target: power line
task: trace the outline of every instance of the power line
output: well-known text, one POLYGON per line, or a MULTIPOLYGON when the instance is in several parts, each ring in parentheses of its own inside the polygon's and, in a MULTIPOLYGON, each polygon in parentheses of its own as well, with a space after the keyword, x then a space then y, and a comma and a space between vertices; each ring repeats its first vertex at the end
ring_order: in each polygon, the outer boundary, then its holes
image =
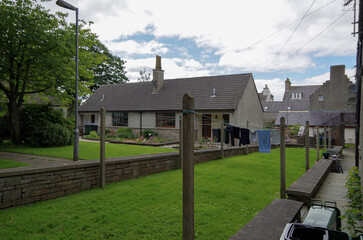
MULTIPOLYGON (((337 18, 321 31, 305 44, 304 46, 297 50, 295 54, 299 54, 301 50, 305 48, 307 46, 319 36, 325 31, 329 28, 334 24, 348 12, 354 7, 352 7, 347 10, 345 10, 343 14, 342 14, 337 18)), ((286 58, 282 61, 275 66, 278 66, 284 62, 288 59, 290 58, 288 57, 286 58)))
POLYGON ((271 66, 274 62, 280 55, 287 44, 291 39, 294 34, 299 27, 302 22, 308 13, 315 2, 315 0, 313 0, 313 1, 310 6, 307 10, 304 15, 301 19, 299 23, 294 30, 290 36, 284 44, 280 51, 279 52, 274 58, 270 64, 269 66, 271 66))
MULTIPOLYGON (((301 18, 285 26, 261 39, 257 41, 251 45, 241 50, 240 52, 243 52, 248 50, 262 42, 267 39, 271 37, 277 33, 299 22, 304 18, 301 18)), ((315 13, 331 4, 337 0, 332 0, 334 1, 331 1, 317 9, 307 14, 305 17, 307 17, 315 13)))

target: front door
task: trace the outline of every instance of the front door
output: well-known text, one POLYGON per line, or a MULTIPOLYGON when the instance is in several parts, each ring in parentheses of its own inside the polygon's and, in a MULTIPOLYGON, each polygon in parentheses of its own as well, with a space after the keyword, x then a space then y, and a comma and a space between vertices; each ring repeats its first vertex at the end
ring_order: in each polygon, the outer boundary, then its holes
POLYGON ((206 115, 202 115, 202 137, 206 137, 210 138, 211 136, 211 114, 204 114, 206 115))

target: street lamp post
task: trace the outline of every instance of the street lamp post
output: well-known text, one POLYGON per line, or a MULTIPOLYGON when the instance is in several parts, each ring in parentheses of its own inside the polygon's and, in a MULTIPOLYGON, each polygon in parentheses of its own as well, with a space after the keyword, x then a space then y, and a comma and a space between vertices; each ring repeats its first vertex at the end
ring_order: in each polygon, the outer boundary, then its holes
POLYGON ((78 119, 78 34, 79 36, 78 29, 78 8, 77 8, 63 0, 57 0, 56 3, 59 6, 76 12, 76 66, 75 87, 75 120, 74 141, 74 145, 73 160, 78 162, 79 158, 79 140, 78 119))

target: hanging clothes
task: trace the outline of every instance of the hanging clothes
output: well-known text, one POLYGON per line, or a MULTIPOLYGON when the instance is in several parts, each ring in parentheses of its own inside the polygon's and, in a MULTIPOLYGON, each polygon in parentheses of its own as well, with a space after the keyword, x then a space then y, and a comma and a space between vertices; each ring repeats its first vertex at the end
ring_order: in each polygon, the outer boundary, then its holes
POLYGON ((234 138, 236 138, 240 139, 240 128, 238 127, 233 126, 233 134, 234 138))
POLYGON ((239 145, 240 147, 243 143, 243 145, 250 144, 250 130, 245 128, 241 128, 240 131, 240 141, 239 145))
POLYGON ((234 137, 233 126, 231 125, 227 125, 225 133, 226 133, 225 144, 229 144, 229 139, 231 139, 231 145, 234 146, 235 146, 234 137))
POLYGON ((257 142, 257 133, 255 129, 251 129, 250 132, 250 142, 255 142, 253 143, 257 142))
POLYGON ((271 130, 272 144, 280 144, 280 140, 281 138, 280 134, 280 130, 276 129, 272 129, 274 130, 271 130))
POLYGON ((270 130, 257 130, 258 139, 259 147, 259 152, 264 153, 270 153, 271 151, 271 140, 270 142, 271 135, 270 130))
POLYGON ((215 138, 217 142, 221 142, 221 129, 212 129, 213 137, 214 138, 215 138))

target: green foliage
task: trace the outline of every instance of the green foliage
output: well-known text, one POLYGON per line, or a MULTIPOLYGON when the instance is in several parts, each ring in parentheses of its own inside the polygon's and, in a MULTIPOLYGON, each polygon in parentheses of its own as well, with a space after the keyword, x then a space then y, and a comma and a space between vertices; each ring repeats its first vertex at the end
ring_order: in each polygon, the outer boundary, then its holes
MULTIPOLYGON (((75 102, 75 45, 76 27, 74 23, 68 23, 65 17, 69 14, 60 13, 65 9, 59 8, 55 15, 38 3, 50 0, 1 0, 0 5, 0 88, 0 101, 8 102, 8 110, 15 142, 21 143, 19 116, 20 109, 28 94, 37 94, 52 96, 69 108, 68 113, 74 114, 75 102)), ((91 91, 103 84, 112 83, 118 83, 127 81, 126 72, 124 66, 125 62, 118 57, 112 55, 108 49, 100 42, 97 35, 90 30, 85 21, 79 20, 79 75, 78 94, 81 98, 89 95, 91 91)))
POLYGON ((158 135, 158 133, 154 131, 149 129, 144 129, 146 130, 142 131, 142 137, 145 137, 143 138, 148 139, 152 137, 157 137, 158 135))
POLYGON ((130 128, 118 128, 117 130, 117 134, 119 138, 126 139, 133 139, 136 137, 133 134, 132 129, 130 128))
POLYGON ((95 131, 91 131, 89 135, 87 135, 87 137, 94 138, 99 138, 99 134, 95 131))
POLYGON ((290 127, 289 125, 290 135, 293 136, 298 136, 299 128, 300 130, 300 125, 291 125, 290 127))
POLYGON ((27 105, 22 108, 20 113, 21 121, 21 125, 22 139, 25 144, 32 146, 40 146, 44 147, 69 145, 72 144, 73 137, 72 136, 72 126, 71 122, 63 117, 61 112, 53 109, 51 105, 27 105))
POLYGON ((362 233, 362 229, 359 225, 359 222, 363 220, 362 215, 362 198, 361 185, 360 180, 359 171, 357 167, 353 167, 349 172, 347 177, 347 181, 345 187, 347 188, 347 192, 346 196, 349 200, 349 207, 346 211, 342 218, 347 220, 347 228, 351 235, 355 237, 360 233, 362 233))

